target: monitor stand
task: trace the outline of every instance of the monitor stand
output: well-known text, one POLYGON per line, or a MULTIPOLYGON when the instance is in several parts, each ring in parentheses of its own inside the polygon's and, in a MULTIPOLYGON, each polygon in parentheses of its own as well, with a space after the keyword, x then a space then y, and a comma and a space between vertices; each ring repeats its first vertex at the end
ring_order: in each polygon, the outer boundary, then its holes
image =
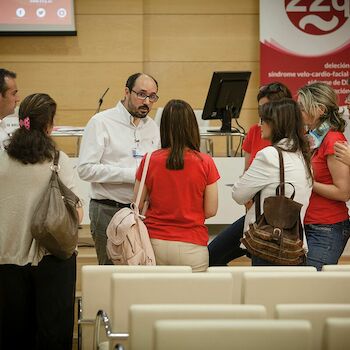
POLYGON ((232 112, 230 109, 226 109, 221 112, 222 117, 221 119, 222 125, 220 129, 216 130, 207 130, 208 132, 217 133, 230 133, 228 134, 235 133, 239 133, 240 131, 236 128, 232 128, 232 112))

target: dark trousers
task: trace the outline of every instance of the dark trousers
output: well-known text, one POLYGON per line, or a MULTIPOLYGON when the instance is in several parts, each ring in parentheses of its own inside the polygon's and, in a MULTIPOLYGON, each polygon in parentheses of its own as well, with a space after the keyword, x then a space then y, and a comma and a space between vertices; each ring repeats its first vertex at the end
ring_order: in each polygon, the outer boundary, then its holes
POLYGON ((208 246, 209 254, 209 266, 225 266, 232 260, 242 256, 246 254, 246 250, 241 248, 240 247, 240 240, 243 236, 245 216, 243 216, 225 229, 225 230, 221 232, 213 239, 208 246))
POLYGON ((76 254, 64 261, 51 255, 45 256, 38 266, 0 265, 0 349, 71 350, 73 334, 76 269, 76 254))

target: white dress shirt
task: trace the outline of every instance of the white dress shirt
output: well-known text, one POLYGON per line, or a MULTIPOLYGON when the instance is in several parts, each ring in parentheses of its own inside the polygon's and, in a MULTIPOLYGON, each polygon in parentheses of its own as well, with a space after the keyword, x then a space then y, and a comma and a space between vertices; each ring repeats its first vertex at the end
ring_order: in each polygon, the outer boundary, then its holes
POLYGON ((0 150, 3 149, 4 149, 5 143, 5 141, 9 139, 10 137, 6 130, 6 125, 3 119, 0 119, 0 150))
POLYGON ((81 179, 86 181, 91 182, 91 198, 96 199, 110 199, 122 203, 131 203, 133 196, 133 189, 135 181, 135 174, 144 154, 159 148, 160 144, 159 128, 150 117, 142 118, 137 126, 133 122, 133 118, 120 101, 115 108, 108 109, 93 116, 86 126, 81 145, 78 163, 78 173, 81 179))
MULTIPOLYGON (((255 194, 261 190, 261 210, 263 210, 263 203, 265 198, 276 195, 276 188, 280 182, 279 163, 279 158, 277 150, 273 147, 269 146, 258 152, 250 167, 232 187, 232 196, 235 201, 240 204, 244 204, 253 198, 255 194)), ((295 188, 295 195, 294 200, 304 205, 301 210, 301 221, 303 222, 306 210, 308 206, 312 188, 312 182, 308 174, 301 152, 292 152, 282 151, 285 171, 285 182, 289 182, 293 184, 295 188)), ((245 220, 244 232, 248 230, 249 224, 256 222, 255 213, 255 204, 247 212, 245 220)), ((293 190, 292 186, 286 185, 285 188, 286 196, 290 196, 293 190)), ((279 144, 284 149, 285 140, 281 140, 279 144)))

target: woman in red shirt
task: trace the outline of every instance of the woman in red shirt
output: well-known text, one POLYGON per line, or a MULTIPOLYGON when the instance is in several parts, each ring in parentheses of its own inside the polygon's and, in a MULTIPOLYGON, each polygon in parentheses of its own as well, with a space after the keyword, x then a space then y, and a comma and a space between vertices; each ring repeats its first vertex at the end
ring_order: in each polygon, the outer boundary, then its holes
MULTIPOLYGON (((204 223, 205 219, 216 215, 218 203, 217 181, 220 177, 213 160, 210 156, 199 151, 200 143, 200 136, 196 117, 190 105, 183 100, 171 100, 165 106, 162 115, 160 127, 161 143, 161 149, 153 152, 150 161, 145 183, 145 188, 141 199, 140 208, 142 208, 145 196, 149 194, 149 206, 146 213, 145 223, 148 229, 155 255, 157 265, 190 265, 194 271, 204 271, 208 268, 209 257, 207 245, 208 241, 208 230, 204 223)), ((142 174, 145 159, 144 157, 137 172, 136 177, 135 193, 137 193, 142 174)))
POLYGON ((309 129, 308 135, 313 153, 311 162, 314 176, 314 182, 309 204, 304 220, 305 230, 308 246, 307 264, 314 266, 320 271, 325 264, 337 264, 350 235, 350 228, 348 210, 345 203, 350 197, 350 181, 349 167, 338 161, 334 156, 334 146, 336 142, 346 141, 344 134, 345 122, 339 113, 339 108, 337 104, 337 96, 334 90, 326 84, 317 82, 299 89, 298 100, 302 109, 304 121, 309 129))

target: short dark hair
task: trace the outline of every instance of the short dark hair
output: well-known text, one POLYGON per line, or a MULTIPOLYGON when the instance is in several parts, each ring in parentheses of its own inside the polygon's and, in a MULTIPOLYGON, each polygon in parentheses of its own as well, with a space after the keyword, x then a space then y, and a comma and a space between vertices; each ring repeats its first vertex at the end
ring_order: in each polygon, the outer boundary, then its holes
POLYGON ((9 144, 5 148, 9 156, 25 164, 34 164, 52 160, 55 149, 55 144, 52 138, 47 133, 47 129, 53 125, 53 121, 56 111, 56 103, 49 95, 41 93, 38 93, 27 96, 21 103, 19 109, 19 121, 24 120, 28 117, 29 126, 28 128, 23 126, 17 129, 10 140, 9 144))
POLYGON ((129 90, 130 91, 132 90, 134 86, 136 81, 140 76, 144 75, 150 77, 155 83, 158 91, 158 83, 156 79, 150 75, 148 74, 142 73, 138 72, 140 73, 136 73, 130 76, 129 77, 126 82, 126 85, 125 85, 129 90))
POLYGON ((257 101, 259 102, 262 98, 266 97, 270 101, 274 101, 279 100, 283 98, 292 98, 292 96, 291 92, 287 86, 282 83, 278 82, 273 82, 268 84, 267 84, 260 87, 259 92, 257 96, 257 101))
POLYGON ((174 100, 169 101, 165 106, 162 115, 160 126, 161 146, 163 149, 168 148, 170 149, 169 155, 166 164, 166 169, 179 170, 184 168, 184 151, 187 146, 191 150, 200 152, 200 137, 198 125, 196 117, 192 108, 188 103, 182 100, 174 100))
POLYGON ((5 77, 7 77, 15 79, 16 77, 16 73, 13 72, 2 68, 0 68, 0 92, 2 96, 5 96, 5 93, 8 89, 5 79, 5 77))

